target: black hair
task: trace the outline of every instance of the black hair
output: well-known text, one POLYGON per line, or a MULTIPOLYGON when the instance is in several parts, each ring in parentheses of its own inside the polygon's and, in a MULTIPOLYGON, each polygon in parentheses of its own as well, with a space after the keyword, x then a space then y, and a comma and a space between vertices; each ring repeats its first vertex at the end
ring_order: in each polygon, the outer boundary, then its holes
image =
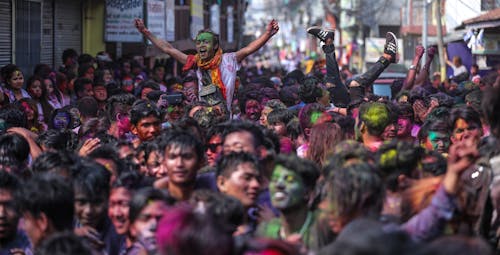
POLYGON ((307 104, 309 103, 313 103, 317 102, 317 99, 322 97, 322 90, 318 85, 319 81, 317 78, 313 77, 308 77, 304 79, 299 88, 298 94, 300 99, 305 103, 307 104))
POLYGON ((413 252, 418 251, 420 246, 413 241, 409 234, 401 230, 390 231, 384 231, 382 224, 380 222, 370 219, 362 218, 353 221, 346 226, 331 245, 329 245, 320 251, 319 255, 326 255, 355 254, 359 255, 364 254, 378 255, 395 254, 414 254, 413 252))
POLYGON ((379 175, 372 165, 365 163, 358 163, 349 165, 333 171, 332 170, 327 181, 328 192, 328 201, 336 208, 335 213, 342 225, 345 225, 349 222, 358 217, 365 217, 377 219, 380 215, 385 197, 385 188, 379 175))
POLYGON ((71 58, 78 57, 78 53, 76 52, 77 51, 71 48, 67 48, 69 49, 65 49, 62 54, 62 63, 64 64, 68 58, 71 58))
POLYGON ((372 154, 363 144, 353 140, 345 140, 336 145, 334 149, 335 153, 331 155, 331 158, 329 158, 329 163, 323 167, 323 173, 322 173, 325 177, 330 175, 334 171, 340 168, 347 166, 352 163, 371 162, 373 158, 372 154))
POLYGON ((214 219, 218 219, 222 221, 223 227, 227 226, 227 231, 230 235, 235 232, 238 226, 242 225, 244 221, 244 207, 238 199, 221 193, 208 190, 195 190, 191 196, 189 202, 197 213, 201 213, 209 216, 214 219))
POLYGON ((123 167, 122 163, 124 162, 119 159, 118 153, 115 147, 109 144, 103 144, 88 154, 87 157, 95 160, 96 159, 103 159, 110 160, 115 164, 117 172, 118 171, 123 168, 123 167))
POLYGON ((167 152, 167 150, 176 147, 180 147, 181 150, 188 149, 193 149, 197 158, 200 164, 204 159, 205 151, 203 144, 196 137, 189 133, 184 131, 174 131, 169 133, 169 134, 159 138, 158 141, 160 151, 167 152))
POLYGON ((7 105, 7 106, 0 108, 0 119, 3 119, 5 122, 5 129, 8 129, 12 127, 21 127, 26 128, 27 126, 27 118, 26 113, 14 105, 12 104, 7 105))
POLYGON ((136 191, 144 187, 148 186, 147 183, 147 179, 145 179, 142 175, 137 172, 139 171, 122 171, 118 176, 115 181, 112 185, 111 189, 121 188, 122 187, 128 190, 129 191, 136 191))
POLYGON ((313 190, 320 175, 320 172, 317 165, 312 161, 305 159, 300 158, 296 156, 291 156, 279 155, 275 161, 275 166, 281 165, 285 168, 299 175, 301 178, 305 187, 310 191, 313 190))
POLYGON ((239 132, 247 132, 251 134, 253 138, 254 148, 258 148, 258 147, 263 145, 264 143, 264 135, 261 128, 255 124, 251 122, 247 121, 229 121, 224 124, 226 127, 225 131, 223 135, 223 142, 229 134, 239 132))
POLYGON ((258 159, 254 156, 248 153, 242 152, 232 152, 219 158, 217 162, 216 169, 216 176, 220 176, 231 177, 232 173, 236 171, 238 166, 244 163, 249 163, 253 165, 258 170, 260 165, 258 159))
POLYGON ((301 84, 303 81, 305 76, 303 72, 301 70, 297 69, 296 69, 285 75, 284 82, 285 86, 287 86, 295 84, 301 84))
POLYGON ((123 114, 128 114, 128 112, 129 108, 133 105, 136 98, 131 94, 126 93, 122 94, 114 95, 108 98, 106 106, 106 111, 108 119, 113 121, 113 123, 116 119, 116 114, 120 113, 123 114))
POLYGON ((161 120, 162 115, 155 103, 148 100, 137 100, 132 106, 130 112, 130 121, 132 125, 137 125, 141 119, 145 118, 151 115, 161 120))
POLYGON ((93 65, 90 63, 81 63, 83 64, 79 65, 78 70, 78 77, 84 77, 84 76, 88 70, 92 68, 93 69, 95 69, 93 65))
POLYGON ((83 54, 79 55, 77 61, 80 66, 87 64, 91 64, 91 63, 95 62, 95 58, 91 55, 87 53, 81 53, 83 54))
POLYGON ((129 211, 129 219, 132 224, 140 214, 143 209, 150 203, 154 201, 162 201, 169 205, 173 205, 174 201, 171 197, 167 195, 164 191, 150 187, 146 187, 139 190, 133 195, 129 205, 130 206, 129 211))
POLYGON ((10 192, 13 198, 14 204, 17 208, 20 197, 21 193, 20 193, 22 188, 21 184, 21 180, 19 179, 14 175, 6 171, 0 171, 0 190, 6 190, 10 192))
POLYGON ((102 196, 108 198, 109 196, 109 192, 111 173, 103 166, 97 163, 90 161, 82 161, 72 167, 73 179, 73 185, 75 189, 80 191, 85 194, 92 199, 98 197, 102 196))
POLYGON ((288 122, 286 126, 287 134, 291 139, 297 139, 302 133, 303 135, 303 131, 300 125, 299 119, 298 118, 294 118, 288 122))
POLYGON ((452 236, 444 236, 438 239, 427 245, 423 252, 420 253, 420 255, 446 255, 450 254, 459 255, 491 255, 495 254, 490 244, 481 238, 479 237, 472 237, 466 236, 454 235, 452 236))
POLYGON ((294 120, 295 116, 292 111, 291 111, 287 109, 276 109, 272 111, 271 111, 268 116, 267 119, 269 125, 274 125, 280 122, 285 124, 286 126, 293 118, 294 120))
POLYGON ((27 212, 37 218, 40 217, 41 213, 45 214, 56 231, 73 230, 74 204, 74 192, 70 183, 62 177, 51 173, 47 173, 45 174, 37 174, 27 181, 23 187, 23 196, 21 210, 23 212, 27 212))
POLYGON ((485 116, 490 126, 491 133, 496 137, 500 137, 500 117, 497 115, 500 111, 500 88, 496 87, 488 89, 484 94, 482 102, 482 107, 485 116))
POLYGON ((437 120, 435 121, 426 121, 421 127, 417 136, 417 137, 420 142, 424 142, 427 138, 430 132, 435 132, 444 133, 449 135, 451 132, 451 127, 450 127, 448 122, 443 120, 437 120))
POLYGON ((21 69, 17 66, 13 64, 9 64, 2 67, 0 72, 3 80, 5 83, 7 88, 10 88, 10 83, 9 85, 8 80, 12 78, 14 72, 17 71, 21 72, 22 73, 21 69))
POLYGON ((142 93, 142 92, 145 88, 149 88, 153 90, 160 90, 160 88, 159 84, 153 81, 144 81, 139 84, 140 88, 140 93, 142 93))
POLYGON ((32 164, 31 169, 34 173, 41 173, 52 172, 70 179, 73 174, 71 171, 73 165, 78 164, 81 158, 72 152, 62 150, 60 151, 49 151, 43 153, 34 160, 32 164))
POLYGON ((479 113, 471 107, 459 107, 461 108, 456 108, 451 111, 451 114, 449 120, 449 126, 453 129, 458 119, 462 119, 466 121, 470 126, 470 124, 474 124, 477 128, 481 129, 482 125, 479 113))
POLYGON ((5 134, 0 137, 0 164, 2 168, 7 167, 14 167, 18 171, 23 171, 27 164, 27 160, 29 156, 30 150, 29 144, 25 138, 18 134, 5 134))
POLYGON ((91 249, 86 244, 83 240, 71 231, 64 231, 66 232, 57 233, 51 236, 42 242, 40 246, 37 250, 37 255, 65 255, 70 254, 87 255, 91 255, 92 253, 91 249))
POLYGON ((37 141, 38 144, 52 150, 61 151, 61 150, 66 151, 74 151, 78 143, 77 135, 73 132, 69 130, 62 130, 50 129, 45 131, 38 136, 37 141))
POLYGON ((297 104, 298 99, 299 101, 298 92, 298 88, 294 86, 284 86, 279 92, 279 96, 281 101, 288 107, 290 107, 297 104))
POLYGON ((206 135, 206 141, 208 142, 212 137, 216 135, 220 135, 222 139, 223 132, 224 134, 225 127, 223 124, 219 124, 217 125, 212 126, 207 130, 206 135))
POLYGON ((77 78, 74 82, 74 90, 76 94, 77 95, 78 95, 85 90, 85 89, 84 85, 89 84, 93 85, 93 81, 87 78, 79 77, 81 78, 77 78))
POLYGON ((412 123, 414 120, 414 112, 413 108, 411 104, 407 102, 403 103, 398 103, 399 117, 402 118, 408 118, 412 123))
POLYGON ((183 131, 187 132, 191 134, 199 140, 200 140, 200 142, 204 144, 205 140, 205 134, 204 130, 203 130, 195 119, 190 117, 184 117, 179 120, 174 123, 173 122, 172 129, 175 131, 183 131))
POLYGON ((398 177, 402 174, 409 178, 418 179, 416 172, 419 163, 424 155, 424 149, 420 146, 404 141, 393 140, 382 145, 377 152, 376 161, 378 167, 388 189, 392 191, 397 191, 399 187, 398 177))
POLYGON ((97 100, 93 97, 90 96, 86 96, 79 99, 78 98, 77 104, 77 108, 79 111, 82 117, 87 118, 97 117, 97 115, 99 108, 97 100))

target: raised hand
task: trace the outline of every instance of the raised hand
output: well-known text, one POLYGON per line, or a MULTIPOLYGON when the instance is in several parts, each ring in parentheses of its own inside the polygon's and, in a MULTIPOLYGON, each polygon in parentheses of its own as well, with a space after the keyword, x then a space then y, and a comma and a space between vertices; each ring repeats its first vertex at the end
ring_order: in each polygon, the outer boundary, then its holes
POLYGON ((476 145, 473 137, 468 137, 450 146, 448 158, 447 163, 447 171, 443 180, 443 184, 446 191, 450 194, 456 194, 459 184, 460 176, 462 173, 464 171, 475 163, 476 159, 480 156, 476 145))
POLYGON ((150 33, 148 29, 145 27, 144 22, 142 19, 137 18, 135 19, 134 20, 135 26, 140 33, 145 34, 150 33))
POLYGON ((266 28, 266 32, 271 36, 275 35, 279 30, 279 26, 278 22, 274 19, 272 20, 271 20, 269 24, 268 24, 266 28))

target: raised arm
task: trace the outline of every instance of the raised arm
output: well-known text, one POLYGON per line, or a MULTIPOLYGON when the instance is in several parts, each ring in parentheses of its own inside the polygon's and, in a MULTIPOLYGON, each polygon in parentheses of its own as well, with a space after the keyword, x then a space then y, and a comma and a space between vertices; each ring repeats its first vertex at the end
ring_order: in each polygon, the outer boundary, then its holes
POLYGON ((146 28, 142 19, 135 19, 135 25, 139 32, 142 34, 163 52, 169 55, 178 61, 183 64, 185 64, 187 60, 187 55, 172 46, 171 44, 164 40, 160 39, 155 36, 146 28))
POLYGON ((271 37, 277 33, 279 29, 279 25, 277 21, 273 19, 267 26, 266 28, 266 32, 254 41, 250 43, 250 44, 236 52, 236 57, 238 62, 240 62, 244 59, 249 55, 253 53, 262 47, 271 37))
POLYGON ((427 56, 426 61, 415 81, 415 84, 416 86, 420 86, 424 85, 427 80, 428 82, 429 74, 429 70, 430 70, 433 59, 437 51, 437 48, 433 47, 429 47, 427 50, 427 56))
POLYGON ((413 87, 417 73, 416 69, 417 65, 419 65, 421 58, 424 53, 425 49, 422 45, 417 45, 415 49, 415 53, 411 66, 408 71, 405 82, 403 86, 402 90, 411 90, 413 87))
POLYGON ((453 63, 448 59, 447 49, 445 47, 444 52, 444 57, 446 64, 452 67, 454 67, 453 63))

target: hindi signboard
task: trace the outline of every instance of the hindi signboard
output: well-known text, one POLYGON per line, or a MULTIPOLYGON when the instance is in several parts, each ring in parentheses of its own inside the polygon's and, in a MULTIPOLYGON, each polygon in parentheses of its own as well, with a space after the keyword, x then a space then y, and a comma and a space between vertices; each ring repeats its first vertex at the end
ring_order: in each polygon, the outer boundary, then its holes
POLYGON ((142 42, 142 35, 137 30, 134 25, 134 18, 143 18, 144 14, 144 5, 143 0, 106 0, 105 36, 105 42, 142 42))

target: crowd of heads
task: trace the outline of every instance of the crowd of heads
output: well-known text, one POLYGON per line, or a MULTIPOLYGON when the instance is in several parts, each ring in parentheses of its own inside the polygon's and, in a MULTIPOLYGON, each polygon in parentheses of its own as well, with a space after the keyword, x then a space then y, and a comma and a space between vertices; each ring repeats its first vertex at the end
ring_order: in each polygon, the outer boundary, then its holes
MULTIPOLYGON (((500 153, 497 139, 500 135, 500 90, 490 79, 466 81, 447 87, 438 85, 439 92, 427 89, 435 82, 433 78, 409 91, 393 91, 393 99, 373 94, 370 87, 363 87, 363 97, 336 104, 336 95, 326 84, 321 66, 305 75, 300 69, 286 74, 281 68, 265 69, 252 65, 251 60, 240 70, 232 105, 210 105, 200 100, 197 75, 194 69, 175 77, 171 61, 157 61, 150 68, 143 65, 140 58, 125 58, 115 61, 104 51, 95 57, 68 49, 62 55, 63 64, 58 70, 40 63, 30 76, 12 63, 1 68, 0 139, 0 250, 20 249, 38 254, 304 254, 476 254, 492 254, 495 248, 498 253, 500 201, 498 174, 490 160, 500 153), (438 198, 454 159, 462 157, 455 149, 465 143, 481 152, 457 178, 458 190, 453 196, 457 206, 445 218, 436 228, 448 230, 423 234, 409 227, 415 217, 428 212, 438 198)), ((343 66, 341 80, 349 85, 352 73, 343 66)), ((207 40, 215 36, 205 31, 207 40)))

